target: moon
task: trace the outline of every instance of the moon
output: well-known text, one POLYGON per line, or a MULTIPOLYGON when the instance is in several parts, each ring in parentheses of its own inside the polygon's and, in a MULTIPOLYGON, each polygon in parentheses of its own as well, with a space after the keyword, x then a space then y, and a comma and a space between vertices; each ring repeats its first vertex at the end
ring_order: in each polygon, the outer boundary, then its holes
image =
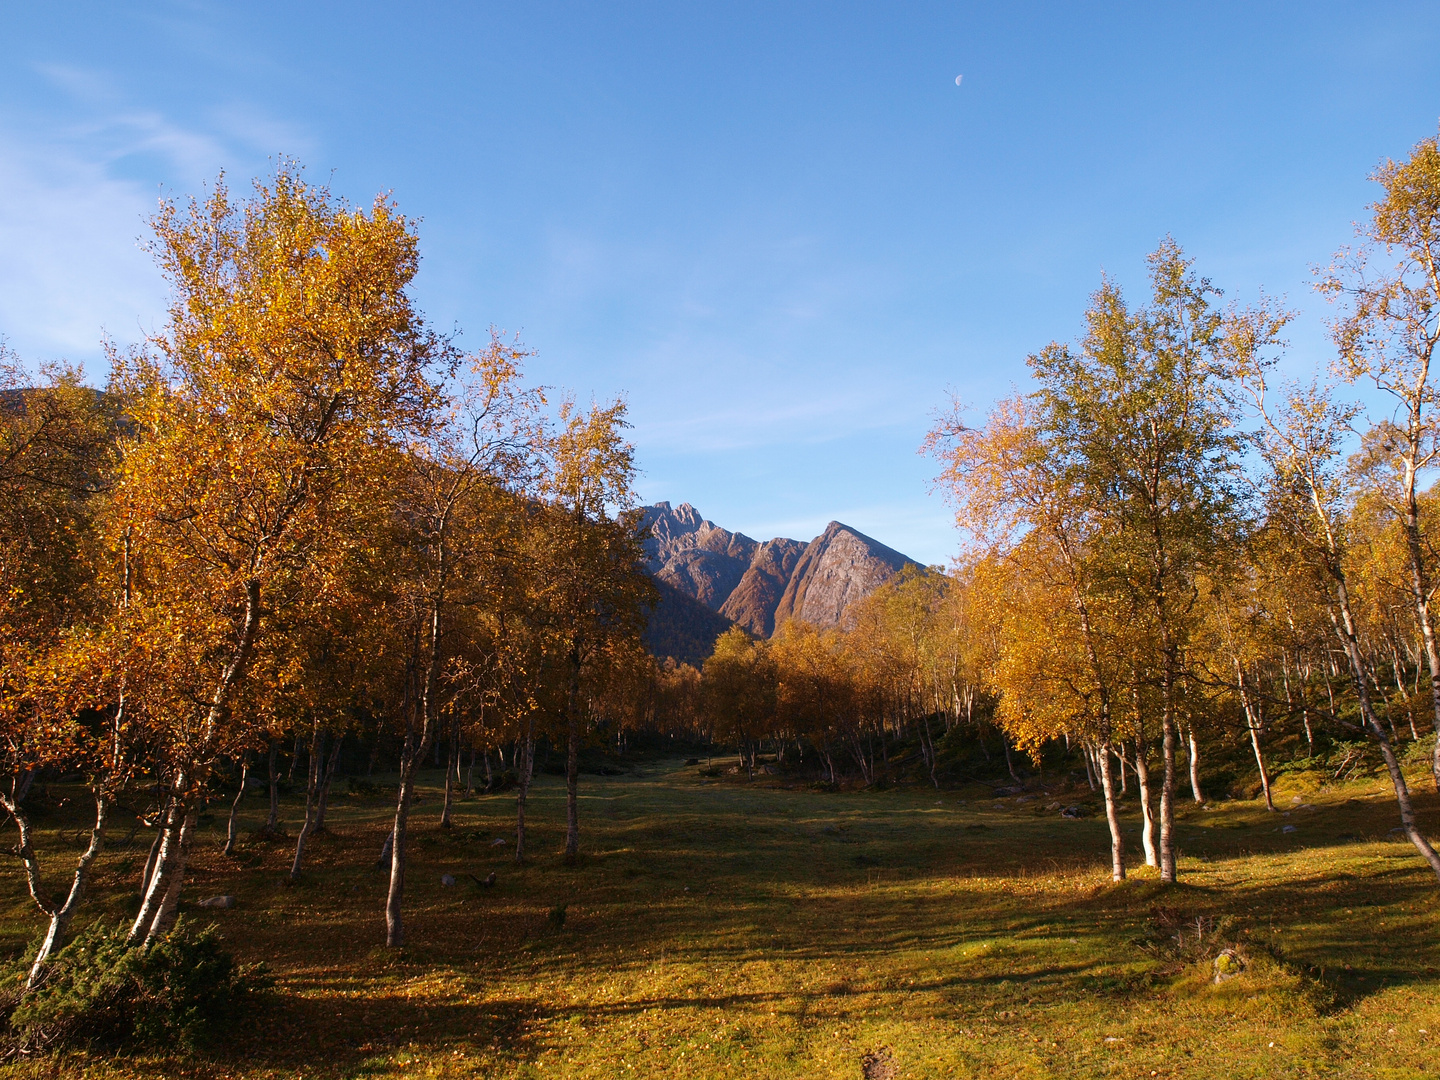
POLYGON ((957 75, 955 79, 955 83, 958 87, 962 84, 963 75, 957 75))

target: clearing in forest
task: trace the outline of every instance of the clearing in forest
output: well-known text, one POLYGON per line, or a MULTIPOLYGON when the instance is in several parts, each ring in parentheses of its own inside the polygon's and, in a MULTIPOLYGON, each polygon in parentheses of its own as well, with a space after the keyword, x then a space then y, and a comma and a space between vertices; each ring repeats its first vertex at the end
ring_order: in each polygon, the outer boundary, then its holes
MULTIPOLYGON (((1281 778, 1274 815, 1253 801, 1180 809, 1182 884, 1166 889, 1144 868, 1121 886, 1109 883, 1108 836, 1103 818, 1064 819, 1055 807, 1083 791, 995 798, 982 789, 827 793, 703 776, 676 761, 655 761, 626 776, 587 778, 582 788, 583 860, 564 866, 564 782, 541 777, 532 792, 530 862, 513 864, 513 795, 486 795, 461 803, 453 830, 437 828, 437 790, 421 788, 407 891, 408 948, 384 949, 385 874, 373 868, 391 806, 383 784, 341 793, 299 885, 286 885, 290 846, 247 834, 235 857, 223 857, 224 814, 202 825, 186 893, 186 921, 218 923, 237 959, 268 962, 278 979, 273 997, 207 1055, 111 1058, 78 1054, 7 1066, 8 1076, 171 1077, 1006 1077, 1010 1076, 1405 1077, 1432 1074, 1440 1031, 1440 900, 1429 870, 1393 828, 1394 800, 1372 781, 1315 789, 1298 773, 1281 778), (1229 948, 1245 969, 1217 985, 1215 956, 1229 948), (196 902, 221 892, 238 897, 233 910, 200 910, 196 902)), ((116 823, 87 913, 116 922, 133 910, 141 846, 122 844, 129 825, 116 823)), ((4 880, 4 945, 17 954, 39 925, 14 875, 4 880)), ((63 805, 44 821, 50 851, 72 835, 63 805)), ((1125 822, 1135 848, 1140 822, 1132 800, 1125 822)), ((283 812, 293 832, 302 810, 288 801, 283 812)), ((1438 802, 1425 795, 1419 809, 1433 823, 1438 802)), ((244 824, 259 824, 259 798, 244 824)))

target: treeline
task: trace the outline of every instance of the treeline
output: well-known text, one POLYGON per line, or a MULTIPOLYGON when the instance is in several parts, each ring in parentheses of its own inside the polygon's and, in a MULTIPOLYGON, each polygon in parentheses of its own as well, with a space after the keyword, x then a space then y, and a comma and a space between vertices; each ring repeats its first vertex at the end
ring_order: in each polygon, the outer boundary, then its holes
POLYGON ((523 349, 497 337, 473 355, 428 326, 408 294, 419 260, 414 228, 387 199, 352 208, 287 164, 238 201, 221 182, 206 200, 163 204, 150 246, 172 290, 166 327, 132 350, 110 349, 111 383, 102 394, 63 366, 32 373, 7 353, 0 447, 0 743, 6 779, 0 800, 20 831, 18 851, 32 897, 50 920, 28 980, 36 985, 80 906, 109 818, 123 799, 155 830, 127 943, 148 947, 172 928, 199 812, 225 786, 265 778, 275 826, 278 765, 295 748, 308 763, 305 818, 296 840, 292 876, 301 873, 307 839, 320 827, 346 734, 360 732, 400 775, 395 817, 381 857, 389 869, 386 942, 402 945, 407 826, 417 771, 438 742, 448 748, 446 818, 462 751, 508 746, 519 789, 517 858, 524 858, 524 802, 538 737, 565 748, 569 788, 568 858, 579 850, 576 788, 581 741, 607 707, 654 670, 639 640, 655 592, 641 562, 624 403, 553 403, 522 377, 523 349), (38 778, 82 774, 95 800, 89 843, 60 894, 47 889, 26 802, 38 778))
POLYGON ((967 724, 973 732, 989 726, 989 711, 976 676, 967 627, 970 594, 948 574, 911 565, 852 608, 844 626, 824 630, 800 621, 785 622, 771 640, 758 640, 736 626, 721 636, 701 669, 665 663, 653 675, 654 715, 669 731, 699 741, 739 749, 742 767, 753 776, 762 753, 774 755, 776 767, 789 772, 806 771, 832 786, 848 776, 868 785, 883 777, 893 752, 917 747, 926 775, 938 786, 936 741, 967 724))

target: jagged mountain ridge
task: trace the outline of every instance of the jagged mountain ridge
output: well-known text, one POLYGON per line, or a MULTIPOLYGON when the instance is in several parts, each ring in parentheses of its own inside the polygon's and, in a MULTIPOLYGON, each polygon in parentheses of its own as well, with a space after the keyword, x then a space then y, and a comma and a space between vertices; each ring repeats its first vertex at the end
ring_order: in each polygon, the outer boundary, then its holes
POLYGON ((652 576, 755 634, 767 638, 787 619, 797 619, 824 628, 842 624, 849 609, 913 559, 839 522, 831 521, 822 534, 808 543, 781 537, 761 543, 741 533, 731 532, 702 517, 691 505, 662 502, 643 508, 647 559, 652 576))
POLYGON ((769 637, 776 626, 775 616, 790 584, 795 568, 806 552, 807 544, 786 538, 776 538, 757 546, 748 566, 734 590, 728 595, 720 609, 723 615, 759 636, 769 637))

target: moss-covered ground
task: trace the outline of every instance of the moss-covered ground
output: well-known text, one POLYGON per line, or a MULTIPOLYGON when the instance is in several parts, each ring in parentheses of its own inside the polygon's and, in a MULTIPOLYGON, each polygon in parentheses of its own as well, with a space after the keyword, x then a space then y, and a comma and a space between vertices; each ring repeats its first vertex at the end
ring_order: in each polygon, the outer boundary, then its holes
MULTIPOLYGON (((453 829, 441 831, 433 785, 416 811, 407 892, 408 948, 385 950, 381 907, 387 877, 374 867, 390 807, 385 792, 336 793, 328 832, 314 840, 304 881, 285 885, 291 846, 246 833, 237 857, 222 857, 224 808, 204 825, 186 888, 186 919, 217 923, 239 959, 267 961, 279 979, 272 999, 203 1054, 120 1056, 78 1053, 6 1066, 8 1075, 119 1077, 861 1077, 867 1053, 872 1077, 1413 1077, 1440 1071, 1440 888, 1408 843, 1393 835, 1394 803, 1374 779, 1326 786, 1314 772, 1282 775, 1274 814, 1252 800, 1181 806, 1182 884, 1165 889, 1143 866, 1123 885, 1110 884, 1103 818, 1064 819, 1054 805, 1086 802, 1086 791, 1039 790, 997 799, 981 788, 827 793, 727 775, 712 779, 678 761, 655 760, 629 775, 583 778, 583 861, 563 866, 563 786, 543 777, 532 794, 530 862, 513 864, 513 792, 461 802, 453 829), (1234 945, 1246 969, 1216 986, 1212 955, 1234 945), (194 902, 219 893, 239 898, 233 911, 198 910, 194 902)), ((131 909, 145 840, 120 817, 85 917, 120 921, 131 909)), ((0 881, 0 945, 17 955, 41 924, 23 891, 17 861, 0 881)), ((84 808, 79 798, 44 819, 49 872, 56 884, 78 840, 68 815, 84 808)), ((1440 801, 1420 795, 1424 824, 1440 833, 1440 801)), ((251 795, 242 821, 253 830, 265 810, 261 793, 251 795)), ((302 811, 287 799, 284 813, 293 831, 302 811)))

